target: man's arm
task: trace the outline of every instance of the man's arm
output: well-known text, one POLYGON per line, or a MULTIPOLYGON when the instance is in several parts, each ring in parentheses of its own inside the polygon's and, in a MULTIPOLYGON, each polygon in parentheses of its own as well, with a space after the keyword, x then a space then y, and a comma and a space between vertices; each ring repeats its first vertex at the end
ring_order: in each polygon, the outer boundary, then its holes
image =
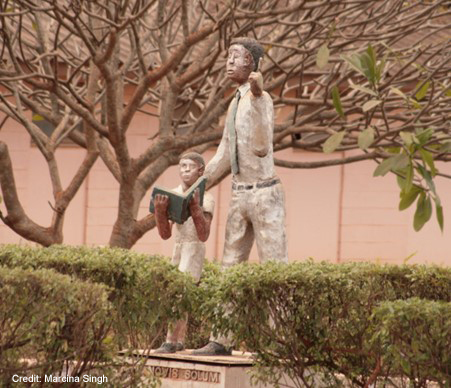
POLYGON ((172 223, 170 223, 168 219, 168 215, 169 197, 161 194, 157 194, 154 199, 156 225, 158 229, 160 235, 162 239, 166 240, 170 238, 172 233, 172 223))
POLYGON ((208 180, 212 181, 217 177, 221 175, 231 168, 230 161, 229 138, 227 128, 224 128, 223 135, 221 141, 219 145, 216 153, 207 165, 205 169, 204 175, 208 180))
POLYGON ((251 108, 252 106, 251 115, 252 124, 251 127, 251 134, 253 141, 252 146, 252 150, 254 154, 260 157, 266 156, 269 151, 271 146, 274 126, 273 121, 273 104, 269 95, 263 91, 263 80, 261 72, 252 72, 249 76, 249 80, 251 92, 251 108))
POLYGON ((212 216, 210 213, 204 212, 200 205, 199 194, 199 189, 196 189, 192 198, 189 204, 190 210, 199 240, 203 242, 207 241, 208 237, 209 237, 212 218, 212 216))

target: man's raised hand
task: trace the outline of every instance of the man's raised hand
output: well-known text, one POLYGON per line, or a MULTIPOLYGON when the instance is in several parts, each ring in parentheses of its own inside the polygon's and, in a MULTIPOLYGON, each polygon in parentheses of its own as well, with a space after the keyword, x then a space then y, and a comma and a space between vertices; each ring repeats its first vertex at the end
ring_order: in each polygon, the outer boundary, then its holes
POLYGON ((249 78, 250 88, 252 93, 255 97, 259 97, 262 95, 263 89, 263 78, 261 73, 259 72, 254 72, 250 73, 249 78))
POLYGON ((262 95, 263 89, 263 77, 260 71, 260 67, 262 59, 261 57, 256 71, 250 73, 248 80, 250 84, 250 88, 252 93, 255 97, 259 97, 262 95))

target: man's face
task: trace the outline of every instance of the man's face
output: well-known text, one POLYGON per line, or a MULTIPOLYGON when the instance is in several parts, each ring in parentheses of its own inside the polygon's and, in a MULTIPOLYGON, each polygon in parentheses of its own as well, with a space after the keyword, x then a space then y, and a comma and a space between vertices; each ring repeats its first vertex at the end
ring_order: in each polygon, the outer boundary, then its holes
POLYGON ((194 184, 199 177, 202 176, 204 168, 196 162, 190 159, 181 159, 179 163, 179 169, 180 177, 182 181, 185 188, 189 188, 193 184, 194 184))
POLYGON ((227 75, 231 80, 240 84, 247 82, 249 75, 252 71, 253 67, 253 62, 252 57, 248 50, 243 46, 239 44, 233 44, 228 51, 228 57, 226 65, 227 75))

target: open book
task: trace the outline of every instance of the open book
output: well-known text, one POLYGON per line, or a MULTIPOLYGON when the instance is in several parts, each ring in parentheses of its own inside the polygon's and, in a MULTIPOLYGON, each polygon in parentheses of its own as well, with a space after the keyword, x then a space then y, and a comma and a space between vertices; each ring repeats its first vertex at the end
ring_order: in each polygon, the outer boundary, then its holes
POLYGON ((151 213, 155 213, 154 204, 154 199, 157 194, 165 195, 169 197, 168 219, 182 225, 190 216, 189 203, 196 189, 199 188, 200 206, 203 206, 203 200, 207 178, 202 176, 186 191, 182 194, 169 189, 164 188, 160 186, 154 186, 150 202, 149 210, 151 213))

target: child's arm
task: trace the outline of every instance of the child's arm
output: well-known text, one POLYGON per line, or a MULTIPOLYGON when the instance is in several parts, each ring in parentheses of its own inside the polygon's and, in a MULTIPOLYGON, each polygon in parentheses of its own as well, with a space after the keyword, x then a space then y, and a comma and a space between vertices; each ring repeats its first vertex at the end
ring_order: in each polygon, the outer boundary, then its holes
POLYGON ((210 233, 210 228, 212 219, 212 215, 210 213, 204 212, 200 205, 199 196, 199 189, 196 189, 192 198, 189 204, 190 208, 191 215, 196 229, 199 240, 203 242, 207 241, 210 233))
POLYGON ((155 214, 156 224, 160 235, 162 239, 166 240, 170 238, 172 233, 172 223, 169 222, 167 212, 169 204, 169 197, 161 194, 157 194, 154 200, 155 214))

